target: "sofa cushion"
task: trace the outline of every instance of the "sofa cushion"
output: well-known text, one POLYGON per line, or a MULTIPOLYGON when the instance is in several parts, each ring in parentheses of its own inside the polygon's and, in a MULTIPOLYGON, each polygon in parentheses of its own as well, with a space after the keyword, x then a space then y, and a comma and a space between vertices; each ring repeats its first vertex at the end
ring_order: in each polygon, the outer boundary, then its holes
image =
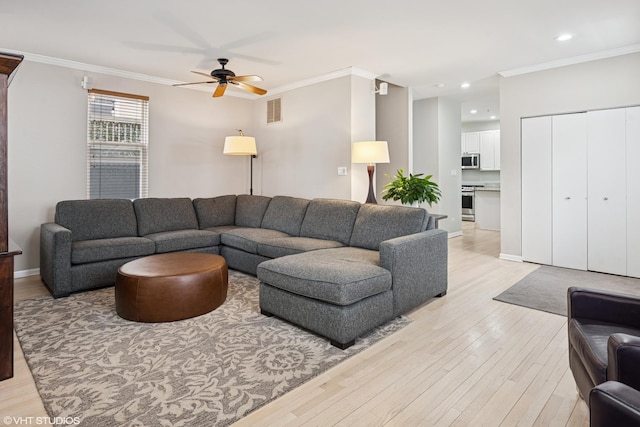
POLYGON ((251 227, 256 228, 260 227, 265 213, 271 200, 270 197, 254 195, 238 195, 236 201, 236 210, 235 225, 242 227, 251 227))
POLYGON ((304 237, 285 237, 273 239, 267 242, 258 244, 257 253, 260 255, 271 258, 275 258, 315 250, 340 247, 345 246, 341 243, 336 241, 326 240, 304 237))
POLYGON ((614 324, 592 320, 580 319, 573 318, 569 322, 568 326, 570 343, 577 353, 587 371, 588 374, 594 384, 600 384, 607 381, 607 364, 608 356, 607 352, 609 336, 616 333, 622 333, 636 336, 640 336, 640 329, 631 327, 626 327, 619 324, 614 324))
POLYGON ((56 204, 55 222, 72 231, 71 237, 72 241, 77 241, 123 237, 133 237, 138 235, 136 217, 132 202, 125 199, 102 199, 100 200, 82 200, 62 201, 56 204))
POLYGON ((194 199, 193 203, 198 221, 199 228, 202 229, 219 226, 234 225, 235 220, 236 200, 236 195, 226 195, 210 198, 200 198, 194 199))
POLYGON ((361 205, 359 202, 345 200, 323 199, 313 199, 309 204, 300 231, 300 236, 320 239, 337 241, 347 246, 350 240, 354 223, 361 205))
POLYGON ((141 237, 122 237, 115 238, 88 240, 79 241, 72 243, 71 260, 71 264, 80 264, 132 257, 137 257, 150 255, 155 252, 155 243, 149 239, 141 237))
POLYGON ((280 231, 288 234, 292 236, 298 236, 300 232, 300 228, 310 201, 306 199, 282 196, 274 196, 270 202, 261 223, 261 227, 280 231))
POLYGON ((133 202, 138 223, 138 232, 140 236, 162 232, 179 230, 194 229, 198 229, 198 223, 192 201, 188 198, 146 198, 144 199, 137 199, 133 202))
POLYGON ((374 250, 378 250, 381 242, 394 238, 420 232, 425 230, 428 222, 429 215, 425 209, 412 207, 398 206, 387 206, 372 204, 363 204, 359 211, 353 229, 350 242, 350 246, 359 247, 374 250))
POLYGON ((215 246, 220 245, 220 235, 214 232, 205 230, 179 230, 151 234, 144 236, 155 243, 156 253, 162 253, 215 246))
POLYGON ((350 305, 368 297, 390 290, 393 282, 389 271, 378 266, 370 261, 375 258, 375 254, 362 254, 362 262, 357 262, 358 254, 354 251, 344 251, 345 257, 340 256, 340 250, 346 248, 338 248, 303 253, 266 261, 258 265, 257 276, 263 282, 275 287, 295 294, 341 306, 350 305))
POLYGON ((276 238, 287 237, 289 236, 287 234, 276 230, 257 228, 235 228, 221 234, 221 244, 253 254, 257 254, 257 250, 258 244, 270 241, 276 238))

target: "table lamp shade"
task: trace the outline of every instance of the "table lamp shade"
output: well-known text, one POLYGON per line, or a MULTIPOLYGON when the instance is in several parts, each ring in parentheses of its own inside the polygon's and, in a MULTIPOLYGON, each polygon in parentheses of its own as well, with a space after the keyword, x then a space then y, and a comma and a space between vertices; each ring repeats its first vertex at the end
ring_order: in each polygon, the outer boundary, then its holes
POLYGON ((368 164, 383 163, 389 163, 390 161, 387 141, 364 141, 362 142, 354 142, 352 145, 351 157, 352 163, 364 163, 368 164))
POLYGON ((223 151, 223 155, 248 155, 252 156, 257 154, 256 143, 254 137, 242 136, 226 136, 223 151))

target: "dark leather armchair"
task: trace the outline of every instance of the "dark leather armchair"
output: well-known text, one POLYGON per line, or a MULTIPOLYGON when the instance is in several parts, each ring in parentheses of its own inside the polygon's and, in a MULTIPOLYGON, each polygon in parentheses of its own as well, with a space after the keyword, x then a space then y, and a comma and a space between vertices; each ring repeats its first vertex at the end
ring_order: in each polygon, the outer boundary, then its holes
POLYGON ((568 291, 568 317, 569 363, 581 397, 587 402, 592 388, 607 381, 617 381, 640 391, 640 297, 596 290, 571 287, 568 291))
POLYGON ((590 427, 607 427, 614 426, 618 427, 629 426, 640 426, 640 391, 630 387, 620 382, 614 381, 609 381, 599 385, 592 389, 589 397, 590 419, 590 427))
POLYGON ((640 297, 616 293, 573 287, 568 289, 568 318, 569 364, 581 396, 590 407, 591 426, 618 425, 640 425, 640 297))

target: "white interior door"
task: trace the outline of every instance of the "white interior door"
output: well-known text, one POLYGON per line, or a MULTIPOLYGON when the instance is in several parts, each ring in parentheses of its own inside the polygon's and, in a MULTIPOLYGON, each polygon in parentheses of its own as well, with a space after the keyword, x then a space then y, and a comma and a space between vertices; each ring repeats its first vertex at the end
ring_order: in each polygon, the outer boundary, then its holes
POLYGON ((552 181, 551 167, 552 161, 552 135, 551 116, 522 119, 521 126, 522 216, 522 259, 526 261, 550 265, 552 264, 552 205, 551 201, 552 181))
POLYGON ((626 230, 627 226, 626 185, 626 112, 623 108, 587 112, 588 142, 588 213, 589 217, 588 236, 588 270, 624 275, 627 271, 627 241, 626 230))
POLYGON ((552 116, 552 164, 553 188, 552 193, 553 221, 552 225, 553 235, 552 241, 553 265, 561 267, 586 270, 587 268, 587 113, 581 113, 552 116))
POLYGON ((640 159, 640 107, 626 108, 626 141, 627 151, 626 155, 627 163, 627 275, 635 277, 640 277, 640 168, 638 165, 638 159, 640 159))

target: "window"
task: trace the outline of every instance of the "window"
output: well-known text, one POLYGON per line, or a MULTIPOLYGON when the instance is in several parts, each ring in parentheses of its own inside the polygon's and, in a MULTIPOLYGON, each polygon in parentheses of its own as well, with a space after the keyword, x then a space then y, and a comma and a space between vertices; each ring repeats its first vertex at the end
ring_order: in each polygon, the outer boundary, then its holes
POLYGON ((148 197, 148 97, 93 89, 88 92, 87 147, 87 198, 92 199, 123 198, 131 199, 148 197))

